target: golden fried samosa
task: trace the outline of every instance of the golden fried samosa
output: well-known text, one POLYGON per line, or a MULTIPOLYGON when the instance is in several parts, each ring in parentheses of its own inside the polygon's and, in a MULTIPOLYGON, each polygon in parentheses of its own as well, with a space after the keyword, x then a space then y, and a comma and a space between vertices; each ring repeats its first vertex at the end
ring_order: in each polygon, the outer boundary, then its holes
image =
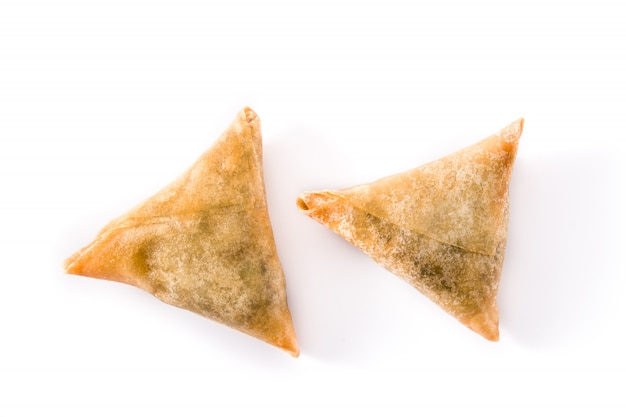
POLYGON ((93 242, 70 257, 64 264, 67 273, 121 282, 142 288, 164 302, 207 317, 281 348, 296 357, 300 354, 287 302, 285 278, 277 253, 267 208, 262 163, 262 145, 259 119, 253 110, 245 107, 209 150, 178 179, 102 229, 93 242))
POLYGON ((499 340, 499 318, 496 300, 505 249, 509 208, 508 186, 523 124, 522 118, 497 133, 471 146, 445 157, 412 170, 381 179, 372 183, 341 190, 304 193, 296 201, 300 210, 349 241, 384 267, 405 280, 471 329, 489 340, 499 340))

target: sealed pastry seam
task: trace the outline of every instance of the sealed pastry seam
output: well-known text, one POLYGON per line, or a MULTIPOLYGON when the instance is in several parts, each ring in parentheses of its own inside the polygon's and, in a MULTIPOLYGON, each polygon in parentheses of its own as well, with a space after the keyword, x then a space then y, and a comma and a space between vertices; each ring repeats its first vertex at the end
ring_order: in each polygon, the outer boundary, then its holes
POLYGON ((208 151, 179 178, 156 194, 105 226, 91 244, 71 256, 64 265, 68 273, 116 281, 136 286, 149 292, 162 301, 204 316, 281 348, 294 356, 300 355, 287 300, 285 278, 277 253, 267 207, 263 177, 260 123, 257 115, 246 107, 208 151))

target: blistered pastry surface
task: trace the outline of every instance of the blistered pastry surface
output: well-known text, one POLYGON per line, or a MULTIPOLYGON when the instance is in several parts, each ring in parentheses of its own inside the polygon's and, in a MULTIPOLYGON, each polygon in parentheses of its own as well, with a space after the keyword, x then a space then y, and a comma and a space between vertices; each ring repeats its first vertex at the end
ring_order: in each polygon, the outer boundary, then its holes
POLYGON ((297 356, 299 352, 286 297, 285 277, 277 255, 266 203, 262 169, 261 138, 258 117, 249 109, 244 109, 230 127, 206 153, 181 177, 157 194, 106 226, 92 244, 75 254, 66 264, 67 272, 128 283, 142 288, 169 304, 195 312, 275 345, 297 356))
POLYGON ((387 269, 405 280, 471 329, 490 340, 499 340, 498 313, 496 299, 504 257, 509 209, 508 185, 523 123, 520 119, 489 138, 453 154, 410 171, 384 178, 375 182, 342 190, 314 192, 301 195, 297 202, 298 207, 309 216, 342 236, 387 269))

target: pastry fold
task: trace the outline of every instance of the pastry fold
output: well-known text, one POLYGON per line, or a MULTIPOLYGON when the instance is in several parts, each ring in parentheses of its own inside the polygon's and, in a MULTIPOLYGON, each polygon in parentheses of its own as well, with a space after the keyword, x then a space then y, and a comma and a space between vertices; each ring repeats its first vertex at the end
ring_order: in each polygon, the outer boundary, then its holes
POLYGON ((496 341, 499 337, 499 319, 496 299, 505 250, 509 209, 508 186, 524 120, 519 119, 499 132, 475 144, 450 155, 412 170, 387 177, 371 183, 340 190, 305 193, 298 198, 297 204, 301 211, 346 239, 387 269, 405 280, 471 329, 489 340, 496 341))
POLYGON ((64 264, 67 273, 121 282, 142 288, 164 302, 196 313, 248 334, 280 348, 296 357, 300 353, 287 303, 285 278, 277 253, 267 207, 263 175, 261 130, 258 116, 249 108, 243 108, 230 126, 206 152, 178 179, 122 216, 112 221, 101 230, 91 244, 72 255, 64 264))

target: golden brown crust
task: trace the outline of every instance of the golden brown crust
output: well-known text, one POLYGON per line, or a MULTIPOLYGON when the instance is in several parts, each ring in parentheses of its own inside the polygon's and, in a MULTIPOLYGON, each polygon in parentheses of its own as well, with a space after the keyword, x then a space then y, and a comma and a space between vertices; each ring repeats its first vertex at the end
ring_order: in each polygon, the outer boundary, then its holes
POLYGON ((523 124, 521 119, 496 134, 474 145, 453 154, 410 171, 385 178, 375 182, 342 190, 307 193, 300 196, 297 202, 298 207, 309 216, 328 227, 356 246, 386 268, 411 284, 468 327, 490 340, 498 340, 498 314, 496 298, 504 255, 508 217, 508 184, 523 124))
POLYGON ((158 193, 107 225, 90 245, 75 254, 66 261, 65 268, 68 273, 122 282, 144 289, 166 303, 194 312, 256 337, 298 356, 299 350, 287 302, 284 274, 278 258, 266 203, 262 164, 261 133, 259 119, 251 109, 247 108, 239 113, 236 119, 209 150, 183 175, 158 193))

